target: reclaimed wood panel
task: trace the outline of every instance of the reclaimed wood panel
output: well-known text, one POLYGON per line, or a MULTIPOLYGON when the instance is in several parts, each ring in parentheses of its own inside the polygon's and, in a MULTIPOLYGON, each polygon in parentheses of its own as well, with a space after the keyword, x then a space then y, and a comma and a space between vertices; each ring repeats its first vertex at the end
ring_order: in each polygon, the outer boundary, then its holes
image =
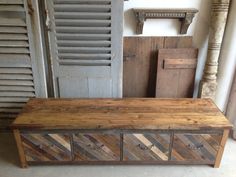
POLYGON ((152 160, 161 161, 166 161, 169 159, 169 155, 170 135, 168 134, 152 134, 148 133, 146 134, 125 134, 124 137, 124 144, 123 151, 124 155, 123 160, 126 161, 154 161, 152 160))
POLYGON ((189 98, 193 97, 195 75, 197 64, 198 50, 194 48, 182 48, 180 49, 160 49, 158 53, 157 75, 156 88, 156 98, 189 98))
POLYGON ((91 134, 88 133, 84 134, 80 133, 78 134, 74 134, 73 137, 73 147, 74 151, 75 161, 119 161, 120 159, 120 137, 118 133, 118 135, 108 134, 91 134))
POLYGON ((183 37, 142 37, 124 37, 124 55, 123 78, 123 97, 155 97, 156 87, 157 64, 158 56, 158 50, 164 48, 192 48, 192 37, 187 36, 183 37))
POLYGON ((157 52, 159 48, 163 48, 164 37, 124 37, 124 52, 123 81, 123 97, 154 97, 155 95, 156 69, 157 61, 157 52))
POLYGON ((218 151, 220 146, 220 142, 222 137, 222 133, 220 134, 175 134, 174 137, 173 146, 171 154, 171 160, 178 161, 193 161, 205 163, 214 164, 216 157, 218 151))
POLYGON ((33 133, 27 134, 22 133, 21 136, 23 146, 26 158, 26 161, 35 161, 39 162, 46 161, 71 161, 72 159, 71 144, 71 140, 69 135, 67 134, 37 134, 33 133))
POLYGON ((90 129, 95 130, 113 130, 120 129, 131 130, 135 129, 142 130, 177 130, 203 130, 201 129, 209 130, 223 128, 231 128, 232 126, 221 112, 212 101, 211 99, 174 99, 138 98, 134 99, 129 98, 125 99, 31 99, 27 104, 23 111, 12 124, 12 128, 41 130, 50 129, 58 129, 73 130, 75 129, 86 130, 90 129))

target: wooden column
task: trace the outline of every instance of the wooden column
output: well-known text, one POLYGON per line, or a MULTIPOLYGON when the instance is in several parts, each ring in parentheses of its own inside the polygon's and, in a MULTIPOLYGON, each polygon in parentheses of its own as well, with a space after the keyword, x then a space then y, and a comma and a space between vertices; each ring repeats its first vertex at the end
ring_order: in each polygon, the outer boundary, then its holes
POLYGON ((199 95, 202 98, 210 98, 214 100, 215 98, 217 86, 217 81, 218 63, 221 47, 222 42, 224 34, 225 26, 226 24, 230 0, 212 0, 212 6, 211 19, 208 49, 207 59, 206 63, 202 80, 200 84, 199 95))

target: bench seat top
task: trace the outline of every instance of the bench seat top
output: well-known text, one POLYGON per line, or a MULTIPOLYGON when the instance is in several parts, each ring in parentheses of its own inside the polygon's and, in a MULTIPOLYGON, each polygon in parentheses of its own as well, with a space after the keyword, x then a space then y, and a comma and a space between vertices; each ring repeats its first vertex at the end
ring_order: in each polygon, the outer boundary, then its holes
POLYGON ((113 99, 45 99, 35 98, 29 100, 23 110, 11 125, 12 129, 20 129, 41 130, 45 129, 62 130, 72 130, 76 129, 81 130, 112 130, 116 129, 129 130, 201 130, 206 130, 232 128, 232 126, 215 104, 209 99, 168 99, 146 98, 135 98, 113 99))

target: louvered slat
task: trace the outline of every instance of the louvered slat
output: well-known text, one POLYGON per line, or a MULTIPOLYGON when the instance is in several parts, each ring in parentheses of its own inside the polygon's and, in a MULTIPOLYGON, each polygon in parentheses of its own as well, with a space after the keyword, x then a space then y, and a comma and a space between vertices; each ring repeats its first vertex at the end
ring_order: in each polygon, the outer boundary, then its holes
POLYGON ((106 20, 110 20, 111 18, 111 14, 110 12, 106 13, 86 12, 55 12, 55 19, 79 19, 77 18, 82 19, 97 19, 102 20, 100 19, 106 20))
POLYGON ((4 86, 4 85, 7 86, 34 86, 34 85, 33 81, 23 80, 0 80, 0 84, 4 86))
POLYGON ((77 34, 75 33, 88 34, 95 34, 93 33, 102 34, 110 34, 111 30, 111 27, 73 27, 69 26, 71 27, 61 26, 63 27, 56 27, 56 29, 58 32, 59 33, 73 33, 77 34))
POLYGON ((34 87, 30 86, 0 86, 0 91, 19 91, 30 92, 34 92, 34 90, 35 92, 34 87))
POLYGON ((0 74, 17 74, 15 73, 20 74, 32 74, 32 70, 28 68, 0 68, 0 74))
POLYGON ((22 27, 26 27, 26 24, 24 20, 16 18, 8 19, 10 18, 4 18, 0 17, 1 25, 2 26, 9 26, 22 27))
POLYGON ((88 0, 90 1, 86 0, 78 0, 80 1, 76 0, 54 0, 55 4, 57 3, 64 4, 76 4, 74 3, 81 4, 101 4, 99 5, 104 4, 109 4, 112 2, 109 0, 88 0))
MULTIPOLYGON (((1 47, 29 47, 29 45, 27 41, 1 41, 0 46, 1 47)), ((24 50, 30 51, 28 49, 24 48, 24 50)), ((0 48, 1 50, 3 49, 1 48, 0 48)), ((28 51, 27 53, 29 53, 28 51)))
POLYGON ((55 11, 60 12, 67 11, 71 12, 69 11, 78 12, 110 12, 111 10, 111 5, 106 5, 94 4, 96 5, 92 4, 93 5, 89 4, 55 4, 55 11))
POLYGON ((14 102, 19 103, 26 103, 29 99, 30 98, 22 97, 0 97, 0 102, 3 103, 12 103, 10 102, 16 103, 14 102))
POLYGON ((65 47, 109 47, 111 46, 111 42, 109 41, 92 41, 94 40, 88 41, 80 41, 82 40, 71 41, 67 40, 69 41, 64 40, 66 41, 58 41, 57 44, 58 46, 65 47))
MULTIPOLYGON (((27 17, 28 13, 26 13, 25 8, 26 0, 0 0, 0 66, 0 121, 14 119, 28 100, 30 98, 35 96, 35 92, 33 75, 32 68, 32 62, 30 49, 29 34, 27 23, 27 17)), ((7 125, 8 124, 0 125, 0 129, 7 125)))
POLYGON ((88 65, 100 66, 102 65, 107 66, 112 62, 106 62, 106 60, 111 60, 111 0, 93 0, 89 1, 79 0, 69 0, 65 1, 61 0, 54 0, 54 12, 56 36, 58 48, 57 47, 58 52, 59 64, 62 65, 86 65, 86 60, 88 65))
POLYGON ((1 5, 0 8, 0 13, 2 11, 6 12, 10 12, 14 11, 19 12, 24 12, 24 8, 22 6, 14 5, 1 5))
POLYGON ((5 5, 8 4, 6 5, 12 4, 17 5, 15 4, 22 5, 24 4, 23 0, 0 0, 0 5, 5 4, 5 5))
POLYGON ((60 53, 87 53, 91 54, 98 53, 106 53, 104 54, 110 53, 111 49, 110 47, 102 48, 103 47, 98 48, 100 47, 58 47, 58 51, 60 51, 60 53))
POLYGON ((0 26, 0 35, 1 33, 6 34, 10 33, 13 34, 26 34, 27 32, 26 28, 24 27, 13 27, 15 28, 4 27, 0 26))

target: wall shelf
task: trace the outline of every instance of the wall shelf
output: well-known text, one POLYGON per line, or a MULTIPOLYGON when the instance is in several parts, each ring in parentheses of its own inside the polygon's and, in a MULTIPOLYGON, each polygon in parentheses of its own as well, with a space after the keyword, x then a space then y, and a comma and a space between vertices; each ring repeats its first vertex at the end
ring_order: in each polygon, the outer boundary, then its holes
POLYGON ((144 23, 146 20, 147 19, 179 19, 181 22, 180 34, 186 34, 189 26, 190 26, 195 15, 198 11, 197 9, 133 9, 136 19, 137 22, 136 31, 137 34, 141 34, 143 33, 143 29, 144 23))

